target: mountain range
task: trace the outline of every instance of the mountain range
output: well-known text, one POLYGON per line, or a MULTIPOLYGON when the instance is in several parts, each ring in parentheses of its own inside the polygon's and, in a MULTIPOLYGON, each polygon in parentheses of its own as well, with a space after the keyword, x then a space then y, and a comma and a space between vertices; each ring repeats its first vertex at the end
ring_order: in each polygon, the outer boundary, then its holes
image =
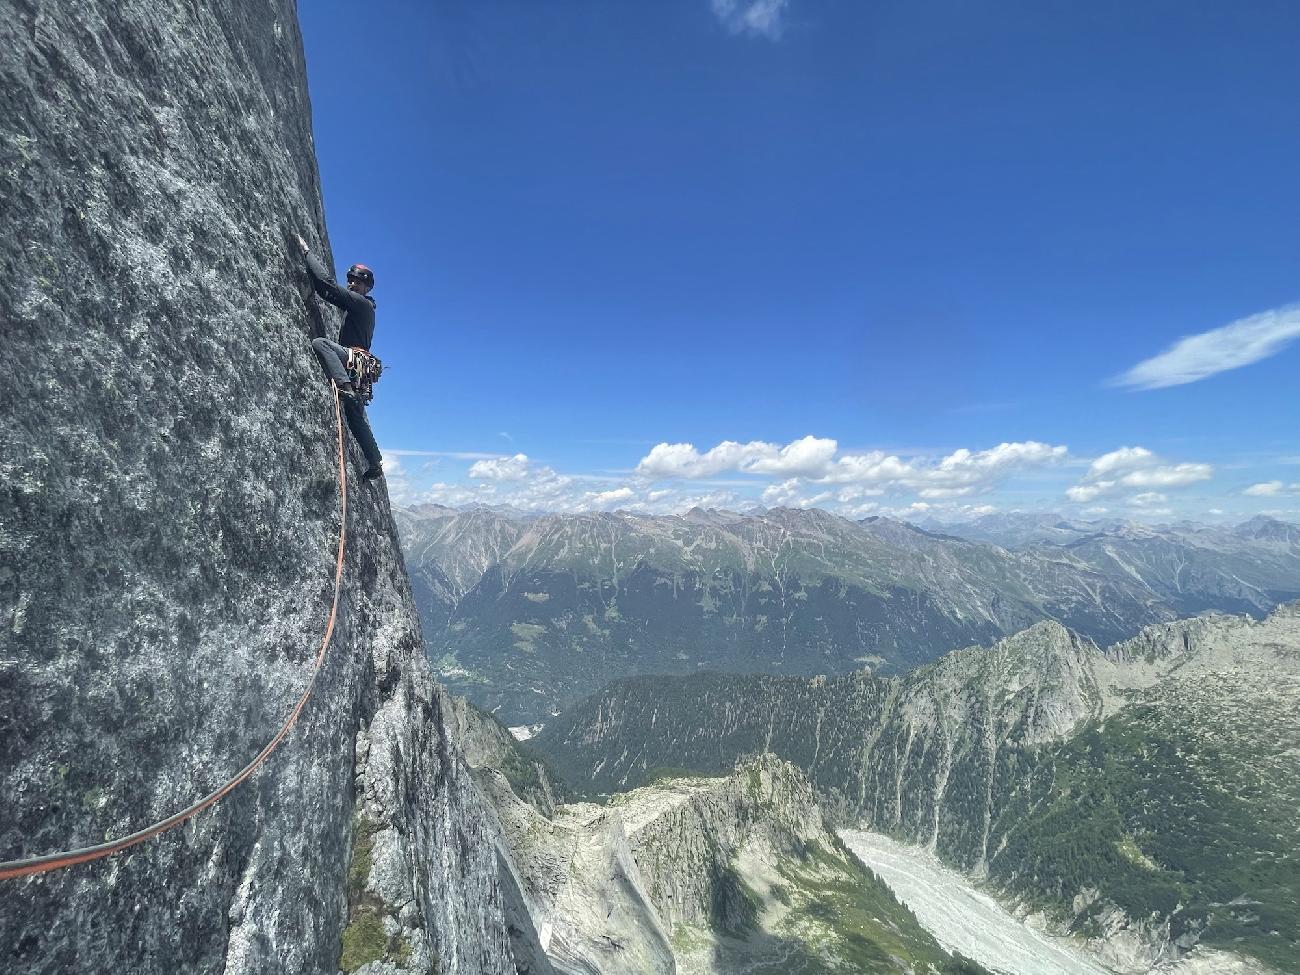
POLYGON ((512 724, 541 721, 620 676, 719 669, 731 672, 837 676, 865 668, 884 673, 903 673, 957 646, 988 643, 1047 618, 1104 644, 1130 637, 1145 625, 1210 611, 1260 615, 1300 593, 1300 527, 1258 518, 1232 529, 1182 525, 1153 528, 1121 523, 1072 524, 1054 516, 1003 516, 937 532, 883 517, 853 521, 818 510, 773 509, 742 514, 697 508, 676 516, 648 516, 625 512, 533 515, 482 507, 461 510, 427 504, 395 511, 430 659, 447 685, 512 724))

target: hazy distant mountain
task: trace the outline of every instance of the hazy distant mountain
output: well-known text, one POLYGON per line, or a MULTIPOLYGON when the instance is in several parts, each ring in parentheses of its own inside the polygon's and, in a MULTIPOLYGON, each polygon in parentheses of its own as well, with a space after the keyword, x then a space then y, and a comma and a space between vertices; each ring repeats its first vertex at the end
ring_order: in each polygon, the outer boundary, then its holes
POLYGON ((1212 608, 1220 611, 1260 613, 1300 593, 1300 527, 1261 515, 1235 528, 1205 526, 1187 522, 1155 527, 1119 522, 1071 523, 1054 515, 1013 513, 989 515, 965 524, 943 526, 945 533, 1023 552, 1062 553, 1108 576, 1126 575, 1154 596, 1173 606, 1183 616, 1212 608))
POLYGON ((974 541, 997 545, 1013 550, 1040 543, 1053 544, 1066 544, 1086 535, 1095 533, 1119 525, 1119 521, 1071 521, 1056 513, 1020 512, 1001 512, 985 515, 970 521, 948 523, 929 518, 921 524, 930 530, 974 541))
POLYGON ((1104 532, 1084 532, 1063 545, 1035 544, 1019 551, 933 532, 881 517, 856 523, 818 510, 777 509, 746 514, 695 509, 679 516, 650 517, 621 512, 525 517, 484 507, 465 511, 429 506, 396 512, 430 656, 448 685, 511 724, 530 723, 598 689, 612 678, 645 673, 688 673, 705 668, 782 674, 843 674, 864 667, 904 672, 956 646, 986 643, 1048 618, 1104 643, 1130 636, 1142 625, 1208 610, 1264 612, 1283 599, 1300 594, 1300 550, 1278 526, 1260 525, 1234 533, 1208 529, 1159 531, 1120 526, 1104 532))
POLYGON ((551 722, 533 742, 573 785, 603 791, 632 788, 659 766, 719 773, 745 755, 773 752, 805 771, 839 820, 927 845, 949 862, 989 879, 1004 892, 1063 919, 1121 970, 1141 970, 1176 957, 1199 941, 1254 956, 1284 971, 1296 971, 1300 952, 1300 761, 1300 604, 1292 604, 1258 624, 1242 617, 1213 617, 1158 625, 1104 651, 1055 623, 1042 623, 987 648, 958 650, 906 676, 893 679, 860 674, 830 680, 712 674, 621 680, 551 722))
POLYGON ((451 610, 515 544, 524 531, 524 521, 485 507, 478 507, 462 512, 439 505, 424 505, 411 508, 393 508, 416 602, 427 641, 445 630, 451 610))

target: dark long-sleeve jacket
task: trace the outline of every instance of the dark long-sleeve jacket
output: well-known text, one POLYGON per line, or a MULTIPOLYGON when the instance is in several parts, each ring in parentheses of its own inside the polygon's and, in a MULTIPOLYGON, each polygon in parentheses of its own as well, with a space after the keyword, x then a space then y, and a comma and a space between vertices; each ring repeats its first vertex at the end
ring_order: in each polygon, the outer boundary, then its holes
POLYGON ((370 349, 375 323, 375 302, 371 297, 358 294, 338 285, 328 273, 319 258, 309 252, 305 257, 305 263, 312 280, 314 290, 319 296, 344 311, 345 317, 339 332, 338 341, 340 345, 370 349))

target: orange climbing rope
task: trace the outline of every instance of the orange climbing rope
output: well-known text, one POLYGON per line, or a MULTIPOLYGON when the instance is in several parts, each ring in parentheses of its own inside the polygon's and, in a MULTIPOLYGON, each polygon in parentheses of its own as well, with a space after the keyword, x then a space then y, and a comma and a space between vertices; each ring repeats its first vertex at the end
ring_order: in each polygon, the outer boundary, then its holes
POLYGON ((334 630, 344 565, 347 512, 347 484, 342 417, 337 388, 335 395, 340 491, 340 523, 332 603, 327 624, 309 681, 302 695, 279 731, 251 762, 221 786, 184 809, 162 820, 124 837, 93 846, 0 863, 0 881, 45 872, 110 856, 174 828, 217 802, 248 778, 276 749, 294 726, 312 692, 334 630))

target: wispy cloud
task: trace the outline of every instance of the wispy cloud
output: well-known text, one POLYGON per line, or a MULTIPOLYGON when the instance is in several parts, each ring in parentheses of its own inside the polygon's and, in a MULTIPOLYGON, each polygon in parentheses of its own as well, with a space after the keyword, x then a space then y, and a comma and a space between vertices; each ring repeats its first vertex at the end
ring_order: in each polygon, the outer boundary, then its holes
POLYGON ((1157 506, 1163 506, 1168 500, 1168 496, 1160 492, 1150 491, 1137 494, 1128 499, 1128 504, 1134 507, 1145 508, 1151 508, 1157 506))
POLYGON ((710 0, 712 11, 719 20, 732 34, 764 37, 770 40, 779 40, 784 29, 783 16, 789 0, 710 0))
POLYGON ((1293 483, 1289 485, 1280 480, 1274 480, 1255 484, 1243 490, 1244 495, 1256 497, 1273 497, 1300 493, 1300 483, 1293 483))
POLYGON ((1195 382, 1225 371, 1246 366, 1276 354, 1300 336, 1300 305, 1290 305, 1237 320, 1225 326, 1195 335, 1183 337, 1163 352, 1142 362, 1112 380, 1112 384, 1141 390, 1161 388, 1195 382))

